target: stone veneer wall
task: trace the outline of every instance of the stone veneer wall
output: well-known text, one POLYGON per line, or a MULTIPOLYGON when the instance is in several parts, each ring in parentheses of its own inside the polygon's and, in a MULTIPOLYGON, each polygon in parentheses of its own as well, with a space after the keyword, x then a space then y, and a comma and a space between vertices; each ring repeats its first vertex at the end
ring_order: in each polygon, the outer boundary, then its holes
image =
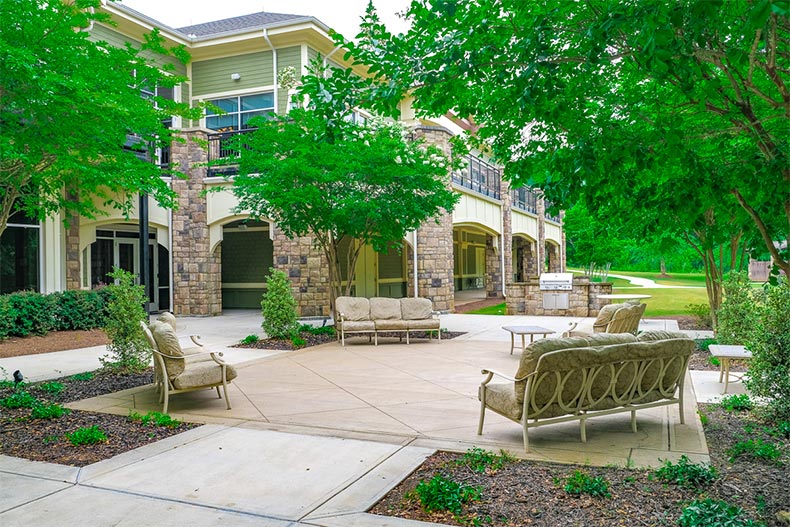
POLYGON ((569 310, 543 309, 543 292, 539 288, 539 280, 530 280, 525 282, 507 284, 507 315, 562 316, 570 316, 587 317, 596 316, 602 306, 608 304, 608 300, 597 298, 601 294, 610 294, 612 289, 612 283, 590 283, 587 277, 573 277, 573 290, 569 292, 569 310))
POLYGON ((207 316, 220 314, 222 309, 221 276, 221 245, 211 254, 210 249, 209 228, 207 221, 207 199, 200 194, 205 188, 207 152, 198 144, 207 140, 207 134, 200 130, 184 130, 180 134, 186 141, 182 143, 173 141, 172 146, 171 160, 180 171, 187 175, 187 179, 173 178, 172 187, 177 194, 178 209, 173 211, 173 244, 172 248, 174 265, 173 276, 174 304, 171 309, 177 315, 207 316))
MULTIPOLYGON (((452 213, 448 212, 439 218, 439 224, 431 220, 424 223, 417 231, 417 246, 418 260, 417 264, 418 290, 418 296, 430 298, 433 302, 434 309, 442 311, 454 311, 454 281, 453 236, 452 213)), ((426 126, 418 126, 413 129, 413 134, 416 139, 422 138, 427 144, 436 146, 443 150, 446 155, 450 154, 450 132, 443 128, 426 126)), ((408 279, 407 293, 413 296, 413 280, 408 279)), ((448 174, 447 186, 451 186, 450 179, 448 174)), ((410 256, 408 265, 411 270, 412 265, 410 256)))
MULTIPOLYGON (((489 298, 502 296, 502 280, 500 252, 502 249, 501 244, 495 251, 494 244, 494 237, 491 235, 486 235, 486 247, 485 251, 486 277, 485 281, 486 295, 489 298)), ((500 237, 500 243, 503 237, 500 237)))
POLYGON ((291 289, 297 304, 297 313, 302 317, 330 316, 330 291, 328 267, 328 263, 321 251, 312 247, 312 237, 302 237, 290 239, 279 229, 274 224, 273 228, 274 267, 286 273, 291 283, 291 289))
POLYGON ((69 220, 69 227, 65 232, 66 281, 66 290, 76 290, 81 289, 81 257, 79 248, 80 242, 79 232, 80 226, 80 217, 74 214, 69 220))

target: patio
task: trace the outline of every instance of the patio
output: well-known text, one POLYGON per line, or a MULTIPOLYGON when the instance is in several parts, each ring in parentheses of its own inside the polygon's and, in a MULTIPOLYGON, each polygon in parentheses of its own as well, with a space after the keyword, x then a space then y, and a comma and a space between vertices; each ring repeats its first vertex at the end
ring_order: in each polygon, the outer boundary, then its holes
MULTIPOLYGON (((690 378, 686 383, 686 425, 680 425, 677 408, 657 408, 637 413, 638 433, 631 433, 627 413, 593 419, 588 422, 588 443, 580 442, 578 423, 567 423, 530 430, 530 453, 524 454, 520 426, 489 411, 483 436, 476 435, 479 406, 476 389, 482 379, 481 368, 491 368, 511 374, 517 369, 519 354, 509 355, 510 335, 500 327, 506 324, 539 325, 561 333, 572 319, 560 317, 495 317, 480 315, 444 315, 442 325, 452 331, 468 331, 464 336, 443 342, 418 340, 406 345, 395 339, 382 339, 378 347, 368 343, 366 338, 352 338, 345 349, 335 342, 296 352, 260 352, 262 358, 250 360, 252 350, 229 348, 228 333, 220 328, 226 323, 234 327, 237 338, 245 336, 243 319, 255 320, 253 314, 242 313, 211 319, 212 333, 203 337, 214 349, 223 348, 229 361, 236 363, 240 374, 229 389, 233 410, 229 410, 212 389, 175 396, 170 401, 170 414, 184 420, 264 430, 272 430, 465 452, 472 445, 496 451, 503 448, 520 457, 566 462, 644 466, 659 464, 659 459, 676 459, 683 453, 694 459, 707 459, 707 447, 696 412, 696 398, 690 378)), ((73 403, 70 407, 127 415, 130 409, 143 413, 162 410, 152 385, 73 403)), ((206 329, 207 319, 179 319, 180 336, 206 329)), ((671 321, 643 321, 642 329, 676 329, 671 321)))

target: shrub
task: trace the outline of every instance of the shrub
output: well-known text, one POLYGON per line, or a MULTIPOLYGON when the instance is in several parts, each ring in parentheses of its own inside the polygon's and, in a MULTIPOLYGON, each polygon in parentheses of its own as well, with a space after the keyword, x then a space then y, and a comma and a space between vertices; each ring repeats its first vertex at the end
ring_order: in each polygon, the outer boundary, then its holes
POLYGON ((251 334, 241 340, 241 344, 252 344, 257 342, 261 339, 257 336, 259 335, 251 334))
POLYGON ((76 290, 60 292, 48 294, 52 308, 53 329, 58 331, 69 330, 87 330, 104 326, 104 318, 105 310, 104 299, 97 290, 88 291, 76 290))
POLYGON ((44 335, 53 327, 53 321, 51 314, 50 303, 46 296, 40 293, 25 291, 7 295, 10 306, 10 316, 13 321, 14 329, 11 335, 24 337, 32 334, 39 335, 44 335))
POLYGON ((44 405, 42 404, 32 407, 30 417, 33 419, 49 419, 58 418, 66 414, 70 413, 70 409, 62 407, 58 404, 44 405))
POLYGON ((470 486, 461 484, 436 474, 429 482, 420 481, 415 488, 414 492, 418 497, 423 508, 428 512, 437 511, 449 511, 455 514, 460 514, 464 504, 470 501, 474 501, 480 498, 481 492, 478 487, 470 486))
POLYGON ((146 300, 143 287, 134 285, 134 275, 119 268, 115 267, 113 272, 108 274, 118 282, 105 287, 110 291, 110 299, 107 309, 107 316, 104 329, 110 342, 107 346, 110 355, 99 358, 103 365, 107 367, 138 371, 145 369, 149 365, 151 351, 140 326, 140 321, 145 321, 147 316, 142 306, 146 300))
POLYGON ((723 501, 718 501, 707 498, 708 499, 696 500, 687 505, 682 511, 681 516, 678 520, 678 524, 682 527, 755 527, 758 525, 751 520, 743 517, 744 513, 742 509, 736 506, 732 506, 723 501))
POLYGON ((748 394, 732 394, 734 395, 729 395, 722 398, 719 404, 724 410, 732 413, 733 412, 747 411, 752 409, 754 405, 748 394))
POLYGON ((699 304, 689 304, 684 307, 690 314, 696 318, 697 324, 700 327, 708 328, 712 326, 712 318, 709 304, 701 303, 699 304))
POLYGON ((0 339, 4 339, 15 334, 16 325, 10 300, 9 295, 0 295, 0 339))
POLYGON ((269 338, 286 339, 294 335, 297 327, 296 303, 290 288, 290 283, 285 273, 272 268, 267 279, 267 290, 261 303, 263 319, 262 327, 269 338))
POLYGON ((2 406, 10 409, 25 408, 32 408, 40 404, 39 400, 26 391, 18 391, 0 400, 0 406, 2 406))
POLYGON ((104 431, 100 429, 97 425, 92 425, 94 426, 80 428, 71 433, 65 433, 66 437, 72 444, 76 446, 88 444, 94 444, 102 442, 107 442, 108 439, 104 431))
POLYGON ((746 345, 753 355, 745 381, 746 385, 753 396, 766 398, 767 402, 766 411, 770 419, 778 421, 790 420, 790 318, 787 314, 790 303, 790 282, 785 278, 776 286, 769 287, 764 295, 764 300, 759 311, 760 320, 746 345))
POLYGON ((605 478, 600 476, 594 477, 580 470, 575 470, 566 480, 563 489, 568 493, 574 495, 588 494, 592 496, 606 497, 610 497, 609 484, 605 478))
POLYGON ((756 302, 746 273, 740 272, 730 272, 723 284, 724 295, 722 303, 717 314, 717 326, 716 330, 717 340, 722 344, 731 344, 742 345, 747 342, 751 333, 758 324, 759 315, 756 302))
POLYGON ((676 465, 669 461, 665 461, 663 465, 658 469, 654 471, 655 476, 662 481, 675 484, 682 487, 691 488, 700 488, 705 487, 714 482, 717 477, 716 469, 712 466, 704 464, 698 464, 691 462, 687 456, 682 455, 676 465))
POLYGON ((302 337, 298 335, 295 335, 291 337, 291 341, 294 347, 302 347, 306 345, 306 341, 302 337))

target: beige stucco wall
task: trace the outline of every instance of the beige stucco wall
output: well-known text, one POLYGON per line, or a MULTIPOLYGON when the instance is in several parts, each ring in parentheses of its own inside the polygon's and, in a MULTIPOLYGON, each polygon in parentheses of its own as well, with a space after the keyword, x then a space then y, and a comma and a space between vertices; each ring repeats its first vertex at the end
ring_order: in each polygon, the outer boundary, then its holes
POLYGON ((513 208, 511 209, 512 227, 512 235, 524 235, 533 240, 538 240, 538 219, 537 217, 513 208))
POLYGON ((496 200, 466 193, 463 188, 454 186, 455 190, 461 194, 461 198, 453 213, 452 217, 454 225, 471 225, 476 224, 485 227, 493 233, 500 235, 502 234, 502 214, 501 203, 496 200))

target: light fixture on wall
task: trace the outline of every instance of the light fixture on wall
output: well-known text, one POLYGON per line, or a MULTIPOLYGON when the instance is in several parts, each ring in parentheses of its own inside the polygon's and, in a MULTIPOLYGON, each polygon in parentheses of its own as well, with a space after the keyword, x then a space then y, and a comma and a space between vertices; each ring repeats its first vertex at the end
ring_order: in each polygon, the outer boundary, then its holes
POLYGON ((239 73, 232 73, 230 77, 232 79, 230 80, 236 81, 240 80, 241 76, 239 73))

